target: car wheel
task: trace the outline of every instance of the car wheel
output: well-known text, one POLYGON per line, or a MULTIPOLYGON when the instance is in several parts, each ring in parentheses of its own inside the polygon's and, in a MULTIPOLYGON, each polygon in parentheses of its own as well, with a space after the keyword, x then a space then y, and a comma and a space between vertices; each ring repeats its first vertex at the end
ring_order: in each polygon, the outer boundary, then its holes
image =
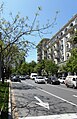
POLYGON ((49 83, 47 80, 47 85, 49 83))
POLYGON ((66 83, 67 89, 69 87, 68 83, 67 85, 66 83))

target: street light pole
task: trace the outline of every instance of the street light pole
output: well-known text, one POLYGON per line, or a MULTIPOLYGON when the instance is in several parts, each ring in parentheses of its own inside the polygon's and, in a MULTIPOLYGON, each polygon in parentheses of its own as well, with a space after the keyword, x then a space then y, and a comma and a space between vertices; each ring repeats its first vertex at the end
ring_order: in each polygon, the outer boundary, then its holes
POLYGON ((2 78, 2 83, 4 83, 4 60, 2 54, 2 43, 1 32, 0 33, 0 81, 2 78))
MULTIPOLYGON (((1 81, 2 73, 1 69, 2 65, 2 58, 1 53, 2 49, 2 45, 0 43, 0 79, 1 81)), ((0 42, 1 40, 1 31, 0 33, 0 42)))

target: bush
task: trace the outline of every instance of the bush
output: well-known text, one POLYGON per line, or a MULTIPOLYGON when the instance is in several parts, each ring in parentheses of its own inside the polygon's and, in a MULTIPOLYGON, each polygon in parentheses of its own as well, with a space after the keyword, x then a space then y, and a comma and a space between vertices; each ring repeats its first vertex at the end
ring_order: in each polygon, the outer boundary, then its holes
POLYGON ((9 83, 5 82, 4 83, 3 85, 1 81, 0 83, 0 113, 1 111, 0 119, 2 118, 3 119, 8 119, 8 106, 9 92, 9 83))

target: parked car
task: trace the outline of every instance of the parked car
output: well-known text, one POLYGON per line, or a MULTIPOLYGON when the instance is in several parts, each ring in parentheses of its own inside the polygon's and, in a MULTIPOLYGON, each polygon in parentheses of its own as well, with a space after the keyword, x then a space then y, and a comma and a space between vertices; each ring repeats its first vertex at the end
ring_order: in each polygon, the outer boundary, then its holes
POLYGON ((73 75, 75 76, 69 75, 71 76, 67 76, 65 80, 65 84, 68 88, 69 87, 77 88, 77 76, 73 75))
POLYGON ((60 83, 64 84, 65 78, 67 77, 61 77, 57 79, 61 82, 60 83))
POLYGON ((31 73, 30 77, 31 79, 35 79, 37 75, 37 73, 31 73))
POLYGON ((28 75, 25 76, 26 79, 30 79, 30 76, 28 75))
POLYGON ((36 76, 35 81, 35 83, 46 83, 45 80, 46 79, 41 76, 36 76))
POLYGON ((47 80, 47 83, 58 85, 60 85, 60 82, 57 77, 51 76, 49 76, 47 80))
POLYGON ((25 80, 26 79, 25 75, 21 75, 18 77, 22 80, 25 80))
POLYGON ((44 76, 43 77, 45 80, 46 82, 48 79, 48 77, 44 76))
POLYGON ((17 74, 15 77, 14 75, 11 79, 11 81, 17 82, 21 82, 21 80, 17 74))

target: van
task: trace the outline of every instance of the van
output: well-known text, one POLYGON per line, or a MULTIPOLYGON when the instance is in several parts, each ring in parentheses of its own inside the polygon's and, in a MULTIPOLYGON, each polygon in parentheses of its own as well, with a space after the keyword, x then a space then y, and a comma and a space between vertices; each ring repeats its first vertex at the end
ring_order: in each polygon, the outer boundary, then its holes
POLYGON ((35 79, 37 75, 37 73, 31 73, 30 77, 31 79, 35 79))
POLYGON ((64 82, 67 87, 70 87, 77 88, 77 76, 75 75, 71 76, 73 75, 68 75, 70 76, 67 76, 64 82))

